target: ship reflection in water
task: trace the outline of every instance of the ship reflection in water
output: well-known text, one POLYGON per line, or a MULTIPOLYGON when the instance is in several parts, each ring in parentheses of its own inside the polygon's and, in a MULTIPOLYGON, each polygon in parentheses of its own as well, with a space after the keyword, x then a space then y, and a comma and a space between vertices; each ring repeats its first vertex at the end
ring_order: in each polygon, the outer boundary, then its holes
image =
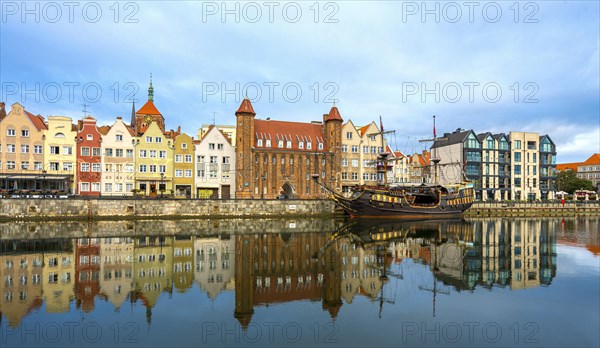
MULTIPOLYGON (((311 315, 324 319, 311 305, 291 305, 320 303, 320 310, 339 325, 352 319, 363 306, 377 307, 366 322, 389 316, 394 319, 406 304, 425 295, 428 304, 417 317, 433 320, 441 315, 452 318, 457 310, 447 306, 439 307, 440 295, 448 302, 453 293, 468 292, 477 300, 484 294, 493 302, 495 287, 505 291, 550 287, 557 274, 557 239, 565 234, 565 221, 547 219, 507 220, 384 221, 353 219, 327 231, 225 233, 182 235, 156 230, 150 235, 136 236, 115 231, 113 236, 74 238, 61 238, 58 232, 50 239, 13 239, 0 241, 0 323, 5 333, 20 328, 28 320, 70 320, 59 313, 88 315, 98 322, 105 320, 107 304, 117 313, 130 312, 129 320, 149 327, 163 316, 173 317, 163 309, 178 298, 186 296, 186 306, 193 307, 207 299, 221 311, 228 311, 230 323, 246 331, 252 323, 263 324, 271 315, 287 315, 289 320, 311 315)), ((140 337, 140 343, 153 343, 149 328, 147 341, 140 337)), ((593 240, 585 240, 597 249, 598 236, 593 240)), ((200 321, 209 319, 213 311, 201 315, 200 321)), ((347 342, 338 333, 338 343, 347 342)), ((598 220, 591 223, 598 228, 598 220)), ((185 326, 185 320, 177 325, 185 326)))

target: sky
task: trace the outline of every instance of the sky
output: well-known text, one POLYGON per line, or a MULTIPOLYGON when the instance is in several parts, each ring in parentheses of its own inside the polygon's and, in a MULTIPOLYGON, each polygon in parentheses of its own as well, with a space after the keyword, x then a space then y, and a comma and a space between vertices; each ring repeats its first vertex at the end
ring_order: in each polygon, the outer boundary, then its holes
POLYGON ((406 153, 420 152, 428 144, 417 141, 432 136, 432 115, 436 115, 437 135, 463 128, 483 132, 531 131, 550 135, 557 146, 558 163, 583 161, 600 150, 600 10, 598 1, 497 1, 493 2, 405 1, 227 1, 154 1, 26 2, 1 0, 0 5, 0 99, 9 106, 18 101, 34 114, 67 116, 80 120, 85 110, 102 124, 113 124, 117 116, 130 117, 132 98, 138 109, 147 101, 148 84, 152 73, 155 104, 165 118, 168 130, 181 126, 183 131, 194 136, 201 124, 235 124, 235 111, 244 97, 251 99, 258 118, 308 122, 321 119, 335 103, 344 119, 361 126, 382 119, 385 130, 396 130, 388 136, 389 145, 406 153))

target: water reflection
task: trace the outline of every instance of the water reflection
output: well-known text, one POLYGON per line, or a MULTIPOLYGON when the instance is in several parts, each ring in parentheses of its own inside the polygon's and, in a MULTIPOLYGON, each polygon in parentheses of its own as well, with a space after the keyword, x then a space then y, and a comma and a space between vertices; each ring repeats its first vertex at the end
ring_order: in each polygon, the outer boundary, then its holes
MULTIPOLYGON (((435 305, 435 296, 452 291, 474 291, 499 287, 517 290, 550 285, 556 276, 557 264, 556 241, 565 235, 565 223, 559 220, 490 220, 458 221, 401 222, 352 220, 337 229, 323 222, 294 222, 294 228, 290 230, 289 223, 272 222, 282 230, 269 229, 231 233, 214 226, 226 224, 230 226, 232 222, 210 222, 219 233, 173 234, 190 227, 173 227, 174 222, 167 223, 172 230, 160 230, 161 224, 154 224, 154 233, 138 236, 128 232, 150 229, 148 225, 134 226, 137 222, 119 222, 125 229, 82 238, 61 238, 56 231, 50 239, 5 239, 0 242, 0 319, 7 320, 9 327, 17 327, 28 314, 45 306, 46 313, 70 312, 72 303, 82 312, 93 312, 98 299, 109 301, 117 312, 125 305, 138 303, 146 307, 146 320, 149 325, 153 319, 153 310, 165 292, 171 296, 194 291, 194 284, 211 299, 216 299, 222 291, 234 291, 235 297, 232 316, 245 328, 251 323, 255 307, 300 300, 321 302, 322 309, 335 319, 343 306, 352 306, 357 297, 364 297, 383 305, 396 301, 389 284, 403 280, 403 275, 395 265, 426 265, 433 275, 432 282, 414 285, 421 291, 430 291, 435 305), (303 223, 309 231, 292 232, 303 223), (327 225, 331 230, 315 231, 327 225)), ((598 248, 597 234, 589 232, 585 240, 598 248)), ((586 231, 598 231, 598 220, 589 219, 586 231)), ((68 227, 67 236, 86 234, 68 227)), ((47 229, 47 225, 36 225, 34 230, 47 229)), ((12 226, 13 236, 22 233, 12 226)))

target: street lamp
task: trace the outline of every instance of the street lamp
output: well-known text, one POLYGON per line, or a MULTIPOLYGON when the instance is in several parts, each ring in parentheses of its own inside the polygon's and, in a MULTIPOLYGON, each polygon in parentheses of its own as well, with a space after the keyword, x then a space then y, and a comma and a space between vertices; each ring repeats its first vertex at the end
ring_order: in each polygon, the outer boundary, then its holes
POLYGON ((42 196, 45 197, 46 185, 46 176, 47 172, 45 168, 44 170, 42 170, 43 179, 42 184, 42 196))
POLYGON ((161 184, 160 188, 161 194, 161 199, 163 196, 165 188, 164 175, 164 173, 163 172, 160 173, 161 177, 161 184))

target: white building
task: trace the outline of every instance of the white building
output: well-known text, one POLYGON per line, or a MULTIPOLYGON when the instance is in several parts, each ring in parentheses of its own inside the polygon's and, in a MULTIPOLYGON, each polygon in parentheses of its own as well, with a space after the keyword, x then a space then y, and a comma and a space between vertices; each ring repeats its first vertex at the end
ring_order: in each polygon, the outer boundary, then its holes
POLYGON ((116 195, 120 196, 125 195, 130 196, 134 187, 134 148, 132 143, 133 135, 133 130, 123 122, 121 117, 117 117, 116 121, 104 135, 105 130, 101 127, 102 138, 101 149, 102 157, 101 196, 107 196, 116 195))
POLYGON ((216 127, 212 126, 196 144, 195 148, 196 162, 196 172, 195 185, 198 198, 225 199, 235 198, 235 160, 236 162, 235 148, 231 143, 231 139, 216 127))

